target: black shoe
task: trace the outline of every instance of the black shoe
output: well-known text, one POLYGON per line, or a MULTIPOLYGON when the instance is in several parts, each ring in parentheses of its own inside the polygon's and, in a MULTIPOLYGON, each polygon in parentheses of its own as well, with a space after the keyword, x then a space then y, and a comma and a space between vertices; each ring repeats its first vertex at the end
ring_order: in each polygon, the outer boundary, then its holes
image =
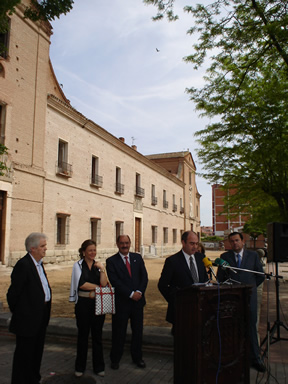
POLYGON ((114 371, 115 370, 119 369, 119 363, 115 363, 111 362, 111 367, 114 371))
POLYGON ((265 373, 264 372, 266 371, 266 367, 263 362, 259 361, 258 363, 258 361, 253 363, 252 362, 251 367, 255 369, 259 372, 265 373))
POLYGON ((137 366, 137 367, 141 368, 145 368, 146 366, 145 362, 142 360, 138 360, 140 361, 135 361, 135 363, 137 366))

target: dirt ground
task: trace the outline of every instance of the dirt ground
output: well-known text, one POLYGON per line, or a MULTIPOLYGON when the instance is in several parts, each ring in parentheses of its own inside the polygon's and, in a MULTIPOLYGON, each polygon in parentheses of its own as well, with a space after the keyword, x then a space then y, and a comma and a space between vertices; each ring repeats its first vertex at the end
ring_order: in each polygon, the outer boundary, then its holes
MULTIPOLYGON (((149 281, 145 296, 146 296, 146 303, 144 315, 144 325, 164 327, 170 327, 170 324, 165 321, 167 307, 167 303, 160 293, 157 287, 158 281, 164 264, 165 258, 156 258, 154 259, 144 259, 145 264, 148 272, 149 281)), ((70 265, 45 265, 45 267, 52 290, 52 317, 74 317, 74 304, 69 302, 70 283, 72 268, 72 264, 70 265)), ((0 302, 2 302, 2 307, 4 311, 9 311, 8 305, 6 299, 6 294, 10 284, 10 275, 13 269, 4 266, 0 266, 0 302)), ((219 253, 217 252, 210 253, 212 254, 207 256, 213 259, 218 257, 219 253)), ((108 322, 112 321, 110 315, 107 315, 106 320, 108 322)))

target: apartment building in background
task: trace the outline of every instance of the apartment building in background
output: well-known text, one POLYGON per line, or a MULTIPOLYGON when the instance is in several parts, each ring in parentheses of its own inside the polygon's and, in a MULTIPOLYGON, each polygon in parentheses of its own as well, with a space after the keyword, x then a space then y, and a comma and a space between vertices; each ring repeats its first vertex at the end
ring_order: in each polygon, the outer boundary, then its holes
POLYGON ((236 231, 242 230, 246 219, 247 221, 247 214, 235 213, 225 209, 225 199, 229 199, 229 195, 236 193, 235 189, 228 190, 224 190, 220 184, 212 184, 212 220, 213 232, 215 236, 223 236, 228 233, 236 231))
MULTIPOLYGON (((225 249, 230 249, 230 245, 227 238, 230 232, 243 232, 243 228, 246 222, 251 216, 249 212, 241 213, 236 213, 232 211, 229 211, 229 206, 225 209, 225 201, 228 199, 229 202, 229 195, 237 193, 237 190, 234 189, 226 190, 219 184, 213 184, 212 187, 212 217, 213 233, 214 235, 224 237, 224 243, 225 249)), ((253 237, 248 234, 243 233, 244 240, 247 248, 265 248, 265 239, 263 235, 257 237, 253 237)))
POLYGON ((48 263, 69 262, 78 258, 78 249, 85 239, 92 238, 97 242, 97 256, 105 258, 117 251, 116 239, 119 234, 126 233, 130 235, 132 243, 131 250, 139 252, 144 256, 164 256, 180 250, 182 232, 191 229, 200 234, 200 195, 197 190, 195 178, 196 167, 190 151, 145 156, 138 152, 136 146, 128 146, 123 137, 118 138, 109 133, 109 127, 104 129, 72 107, 58 83, 49 56, 50 39, 52 28, 49 22, 33 22, 23 17, 24 4, 30 1, 25 0, 16 7, 16 13, 10 16, 10 28, 8 34, 0 35, 0 39, 7 47, 0 54, 0 141, 8 148, 8 155, 1 159, 9 168, 0 179, 0 259, 2 264, 13 265, 25 254, 24 241, 29 233, 36 231, 45 232, 48 237, 48 248, 45 259, 48 263))

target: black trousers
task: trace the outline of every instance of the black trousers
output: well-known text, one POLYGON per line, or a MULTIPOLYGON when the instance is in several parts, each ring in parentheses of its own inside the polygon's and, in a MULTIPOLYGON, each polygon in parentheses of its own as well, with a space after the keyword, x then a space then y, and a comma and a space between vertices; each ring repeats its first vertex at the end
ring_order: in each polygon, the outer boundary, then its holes
POLYGON ((117 311, 116 309, 116 314, 112 316, 112 348, 110 354, 110 359, 112 363, 119 363, 123 353, 126 337, 128 321, 130 318, 130 322, 132 333, 131 346, 130 350, 132 359, 135 363, 142 359, 142 350, 143 328, 143 307, 137 306, 133 304, 130 311, 117 311))
POLYGON ((40 370, 44 347, 46 331, 46 327, 48 314, 48 308, 46 314, 45 312, 41 322, 40 327, 38 331, 35 335, 31 336, 21 336, 16 334, 16 346, 13 359, 11 384, 39 384, 41 377, 40 370))
POLYGON ((250 313, 250 322, 249 326, 250 344, 250 360, 252 364, 261 362, 259 342, 258 343, 257 324, 257 310, 251 308, 250 313))
POLYGON ((94 374, 105 370, 102 342, 102 330, 105 319, 105 315, 97 316, 95 314, 95 299, 85 298, 79 297, 78 301, 75 307, 76 322, 78 330, 77 345, 77 354, 75 364, 75 370, 79 372, 84 372, 86 368, 89 334, 91 329, 92 343, 92 362, 94 374))

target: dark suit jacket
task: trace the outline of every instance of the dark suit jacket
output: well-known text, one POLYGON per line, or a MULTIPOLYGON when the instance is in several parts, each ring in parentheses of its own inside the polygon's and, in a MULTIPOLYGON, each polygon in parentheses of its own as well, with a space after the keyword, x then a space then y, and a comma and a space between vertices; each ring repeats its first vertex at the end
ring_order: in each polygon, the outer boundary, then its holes
MULTIPOLYGON (((237 270, 237 274, 230 270, 219 267, 218 269, 217 276, 219 282, 223 282, 229 278, 240 282, 244 284, 252 285, 252 293, 250 301, 250 307, 252 314, 254 322, 256 317, 257 322, 257 288, 265 279, 265 275, 255 274, 249 272, 241 271, 237 270)), ((259 272, 263 272, 263 268, 258 255, 256 252, 248 250, 244 250, 243 257, 240 268, 245 269, 251 270, 259 272)), ((226 252, 221 255, 221 259, 227 261, 231 267, 237 267, 237 265, 234 252, 231 250, 226 252)))
POLYGON ((145 303, 145 293, 148 282, 148 277, 145 265, 142 256, 139 254, 129 252, 131 270, 132 278, 129 274, 127 268, 122 259, 119 253, 116 254, 110 257, 106 260, 106 268, 109 279, 113 287, 115 287, 115 300, 116 312, 119 311, 131 310, 131 306, 144 307, 145 303), (138 290, 142 292, 142 297, 137 303, 129 298, 131 292, 138 290))
POLYGON ((47 326, 50 319, 51 301, 47 304, 45 304, 45 295, 37 269, 30 255, 28 254, 18 261, 13 269, 11 276, 11 284, 7 293, 7 300, 12 316, 9 329, 10 331, 19 335, 28 337, 36 335, 42 323, 44 313, 46 316, 45 322, 47 326))
MULTIPOLYGON (((167 258, 166 258, 164 266, 158 284, 158 288, 168 303, 168 307, 167 311, 166 320, 171 323, 175 322, 174 321, 175 299, 177 290, 191 286, 194 282, 191 273, 184 255, 182 250, 177 253, 167 258)), ((200 253, 196 252, 194 256, 196 261, 200 283, 204 283, 208 281, 208 276, 203 261, 204 255, 200 253)))

